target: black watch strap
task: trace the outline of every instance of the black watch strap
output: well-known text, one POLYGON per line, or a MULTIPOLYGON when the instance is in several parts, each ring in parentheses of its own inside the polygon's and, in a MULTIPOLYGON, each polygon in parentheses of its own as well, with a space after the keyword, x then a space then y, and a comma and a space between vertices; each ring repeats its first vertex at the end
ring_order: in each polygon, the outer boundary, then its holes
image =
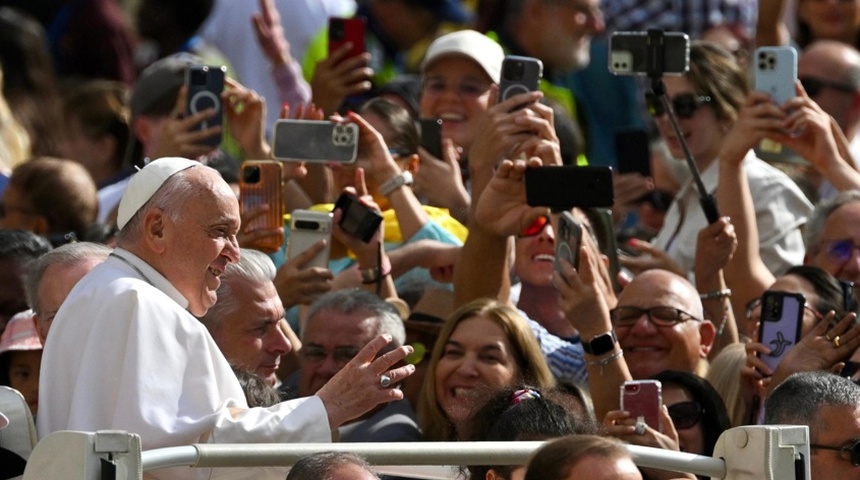
POLYGON ((589 340, 582 342, 583 350, 588 354, 598 356, 611 352, 614 349, 617 342, 617 337, 615 331, 611 329, 611 331, 596 335, 589 340))

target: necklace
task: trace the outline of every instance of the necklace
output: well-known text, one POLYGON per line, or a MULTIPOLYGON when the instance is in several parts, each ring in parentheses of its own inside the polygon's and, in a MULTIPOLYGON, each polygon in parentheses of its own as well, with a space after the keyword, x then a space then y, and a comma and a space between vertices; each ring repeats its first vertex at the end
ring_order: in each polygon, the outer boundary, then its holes
POLYGON ((144 280, 149 284, 153 285, 149 278, 135 265, 128 260, 123 257, 116 254, 112 252, 108 256, 114 257, 118 259, 123 262, 129 266, 144 280))

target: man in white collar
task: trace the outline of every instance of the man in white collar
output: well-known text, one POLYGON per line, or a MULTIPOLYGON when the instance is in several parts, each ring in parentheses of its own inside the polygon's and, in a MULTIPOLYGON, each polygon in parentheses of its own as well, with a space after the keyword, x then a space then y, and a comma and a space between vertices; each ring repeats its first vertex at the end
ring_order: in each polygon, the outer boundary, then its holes
MULTIPOLYGON (((213 169, 183 158, 164 158, 152 162, 133 176, 119 206, 117 223, 120 230, 116 251, 77 284, 56 315, 44 353, 40 386, 40 414, 38 430, 42 437, 54 431, 118 429, 140 434, 145 449, 205 442, 330 442, 332 429, 382 403, 402 398, 402 392, 387 387, 400 382, 415 369, 410 366, 390 368, 412 350, 403 346, 374 360, 376 355, 392 338, 377 336, 344 370, 312 397, 282 403, 266 409, 248 407, 236 376, 205 328, 194 316, 203 316, 217 299, 216 292, 227 264, 237 262, 240 254, 236 236, 240 226, 238 202, 227 183, 213 169)), ((152 472, 159 478, 206 478, 226 472, 182 468, 152 472)), ((270 478, 262 472, 254 478, 270 478)), ((272 475, 283 479, 284 471, 272 475)))

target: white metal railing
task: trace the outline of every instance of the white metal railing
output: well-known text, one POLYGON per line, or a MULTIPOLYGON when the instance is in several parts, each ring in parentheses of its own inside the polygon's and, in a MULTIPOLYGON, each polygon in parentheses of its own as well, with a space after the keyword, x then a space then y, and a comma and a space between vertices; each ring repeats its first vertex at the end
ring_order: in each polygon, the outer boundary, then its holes
MULTIPOLYGON (((200 444, 141 451, 139 436, 123 432, 56 432, 43 439, 32 453, 23 480, 55 478, 93 480, 100 478, 102 465, 109 462, 117 480, 140 480, 143 472, 170 467, 193 467, 197 468, 287 466, 306 456, 323 451, 347 451, 362 455, 372 464, 395 469, 387 471, 381 467, 379 471, 420 478, 450 478, 451 465, 523 465, 542 442, 476 442, 288 444, 200 444)), ((646 447, 627 446, 637 465, 690 473, 726 480, 809 480, 808 428, 799 426, 751 426, 732 429, 720 436, 713 458, 646 447)))

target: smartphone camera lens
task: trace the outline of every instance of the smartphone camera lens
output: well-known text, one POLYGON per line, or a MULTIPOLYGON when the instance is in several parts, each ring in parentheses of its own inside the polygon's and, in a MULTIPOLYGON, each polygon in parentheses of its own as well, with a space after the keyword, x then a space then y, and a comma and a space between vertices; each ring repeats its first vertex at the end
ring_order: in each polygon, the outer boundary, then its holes
POLYGON ((311 230, 315 231, 320 229, 320 226, 319 222, 307 220, 297 220, 295 223, 295 228, 305 230, 311 230))
POLYGON ((525 67, 523 61, 514 61, 512 62, 506 62, 504 72, 503 74, 505 79, 513 81, 519 81, 523 79, 525 67))
POLYGON ((260 182, 260 168, 256 166, 248 166, 243 169, 243 179, 244 183, 249 184, 254 184, 260 182))
POLYGON ((337 21, 331 23, 330 30, 330 36, 332 40, 336 40, 338 41, 343 40, 345 35, 343 22, 337 21))
POLYGON ((195 69, 191 71, 191 85, 206 85, 207 75, 207 69, 195 69))

